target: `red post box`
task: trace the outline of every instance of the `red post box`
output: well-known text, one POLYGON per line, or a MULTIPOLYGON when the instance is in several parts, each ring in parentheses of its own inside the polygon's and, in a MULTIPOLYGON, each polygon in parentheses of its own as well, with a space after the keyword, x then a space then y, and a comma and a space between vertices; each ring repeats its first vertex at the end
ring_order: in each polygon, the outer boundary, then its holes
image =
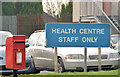
POLYGON ((6 68, 15 69, 16 70, 21 69, 25 69, 26 67, 25 52, 25 35, 15 35, 11 37, 9 37, 7 38, 6 43, 6 68))

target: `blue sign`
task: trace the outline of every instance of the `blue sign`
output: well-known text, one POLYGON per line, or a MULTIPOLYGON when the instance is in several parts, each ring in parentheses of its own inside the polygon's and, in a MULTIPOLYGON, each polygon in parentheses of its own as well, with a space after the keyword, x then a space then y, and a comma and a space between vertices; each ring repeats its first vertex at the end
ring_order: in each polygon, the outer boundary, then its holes
POLYGON ((50 24, 46 24, 46 46, 49 47, 109 47, 110 45, 110 25, 108 24, 88 24, 72 23, 48 23, 50 24))

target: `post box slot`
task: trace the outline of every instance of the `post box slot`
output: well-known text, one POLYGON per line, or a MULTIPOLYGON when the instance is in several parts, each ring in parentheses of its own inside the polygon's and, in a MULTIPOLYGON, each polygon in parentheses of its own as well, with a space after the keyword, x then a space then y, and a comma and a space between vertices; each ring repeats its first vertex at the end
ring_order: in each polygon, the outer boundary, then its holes
POLYGON ((13 43, 26 43, 23 41, 21 42, 19 41, 13 43))
POLYGON ((14 43, 25 43, 25 41, 23 40, 14 40, 14 43))
POLYGON ((13 42, 16 43, 26 43, 24 42, 13 42))
MULTIPOLYGON (((18 49, 13 49, 16 50, 20 50, 18 49)), ((22 50, 26 50, 24 49, 19 49, 22 50)))

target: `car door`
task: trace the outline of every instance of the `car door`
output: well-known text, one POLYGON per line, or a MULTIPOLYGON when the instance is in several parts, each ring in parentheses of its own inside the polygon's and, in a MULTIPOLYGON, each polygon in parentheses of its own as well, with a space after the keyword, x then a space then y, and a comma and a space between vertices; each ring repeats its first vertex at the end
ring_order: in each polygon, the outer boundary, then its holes
POLYGON ((45 70, 46 69, 53 69, 54 65, 53 63, 55 63, 53 61, 54 57, 54 53, 52 52, 54 52, 53 48, 46 48, 45 45, 45 37, 44 33, 42 34, 41 34, 37 41, 36 46, 38 49, 38 54, 42 56, 39 56, 39 64, 41 62, 45 70))
POLYGON ((42 49, 38 47, 40 46, 36 46, 36 43, 40 35, 39 33, 34 33, 30 36, 29 41, 30 45, 28 49, 29 49, 31 55, 34 61, 35 66, 37 69, 37 67, 41 69, 43 66, 42 61, 41 63, 39 57, 42 57, 42 49))
POLYGON ((52 48, 48 48, 44 47, 43 54, 43 55, 45 59, 46 67, 49 69, 53 69, 54 67, 54 49, 52 48))

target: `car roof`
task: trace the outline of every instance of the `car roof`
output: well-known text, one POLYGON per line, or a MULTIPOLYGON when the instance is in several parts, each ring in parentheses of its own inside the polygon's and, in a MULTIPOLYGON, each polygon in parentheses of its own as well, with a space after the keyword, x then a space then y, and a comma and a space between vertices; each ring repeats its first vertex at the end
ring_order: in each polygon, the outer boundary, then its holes
POLYGON ((37 30, 35 31, 34 32, 34 33, 45 32, 45 30, 37 30))
POLYGON ((0 31, 0 34, 9 34, 10 36, 14 35, 10 32, 6 31, 0 31))
POLYGON ((12 32, 4 31, 0 31, 0 33, 10 33, 12 32))
POLYGON ((38 34, 42 35, 46 33, 45 30, 35 30, 37 31, 33 31, 35 32, 31 34, 38 34))

